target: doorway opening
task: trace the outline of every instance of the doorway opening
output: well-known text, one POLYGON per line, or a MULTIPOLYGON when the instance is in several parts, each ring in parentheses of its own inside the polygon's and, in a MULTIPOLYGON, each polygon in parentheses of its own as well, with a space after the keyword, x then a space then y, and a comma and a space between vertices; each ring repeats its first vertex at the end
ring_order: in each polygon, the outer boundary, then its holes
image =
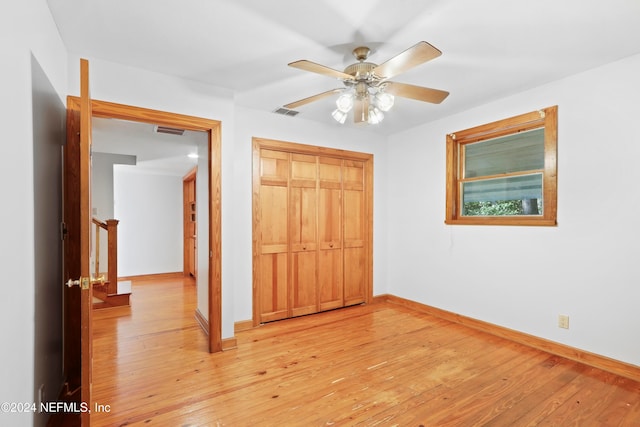
POLYGON ((197 170, 208 171, 208 140, 206 132, 173 129, 145 123, 94 117, 92 129, 92 215, 94 223, 114 226, 94 229, 93 250, 96 262, 92 269, 97 277, 108 278, 106 285, 94 286, 94 308, 106 308, 128 304, 133 279, 187 275, 195 279, 200 301, 197 307, 200 318, 206 318, 207 298, 208 245, 206 223, 198 225, 194 218, 208 216, 207 206, 208 194, 206 176, 200 177, 205 186, 195 189, 197 170), (198 280, 195 275, 199 263, 203 276, 198 280), (201 248, 200 259, 196 258, 195 244, 201 248), (200 204, 196 204, 196 191, 202 192, 199 196, 200 204), (189 190, 184 194, 185 179, 189 190), (104 292, 101 288, 106 288, 113 292, 104 292), (183 197, 188 196, 188 207, 183 197))
POLYGON ((221 157, 220 122, 213 120, 125 105, 96 100, 91 100, 93 119, 113 119, 162 127, 206 134, 206 140, 203 146, 204 155, 199 155, 197 159, 200 187, 206 194, 199 199, 207 202, 200 204, 199 235, 207 241, 208 251, 201 251, 201 265, 206 266, 206 273, 201 271, 200 278, 205 284, 206 293, 202 295, 202 306, 201 315, 206 314, 204 329, 208 332, 209 352, 217 352, 222 350, 221 327, 221 211, 220 206, 221 184, 221 157))

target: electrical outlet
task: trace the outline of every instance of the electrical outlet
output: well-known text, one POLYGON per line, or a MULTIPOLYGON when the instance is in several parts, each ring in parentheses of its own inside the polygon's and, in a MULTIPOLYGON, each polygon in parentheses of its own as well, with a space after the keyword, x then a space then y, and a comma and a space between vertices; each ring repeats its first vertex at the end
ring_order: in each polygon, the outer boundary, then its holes
POLYGON ((569 329, 569 316, 567 315, 559 315, 558 318, 558 327, 566 329, 569 329))

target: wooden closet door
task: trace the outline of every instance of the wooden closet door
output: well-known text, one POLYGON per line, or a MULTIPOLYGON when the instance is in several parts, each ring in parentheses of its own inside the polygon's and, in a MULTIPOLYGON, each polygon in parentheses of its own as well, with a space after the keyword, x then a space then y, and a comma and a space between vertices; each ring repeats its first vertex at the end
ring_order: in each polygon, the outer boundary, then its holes
POLYGON ((288 308, 288 192, 289 153, 280 152, 262 149, 260 153, 260 166, 259 229, 261 237, 260 254, 258 273, 260 277, 259 308, 260 322, 265 322, 282 319, 289 317, 288 308))
POLYGON ((344 227, 344 306, 361 303, 365 301, 366 257, 365 234, 365 221, 364 162, 345 159, 343 169, 343 199, 344 213, 343 217, 344 227))
POLYGON ((328 310, 344 306, 343 291, 342 235, 342 160, 337 158, 319 157, 319 196, 318 201, 319 259, 318 278, 320 310, 328 310))
POLYGON ((372 298, 372 253, 371 249, 372 225, 373 155, 258 138, 253 138, 253 326, 262 323, 367 302, 372 298))
POLYGON ((291 266, 290 300, 291 316, 297 316, 318 312, 317 262, 317 157, 308 155, 291 154, 290 206, 291 266))

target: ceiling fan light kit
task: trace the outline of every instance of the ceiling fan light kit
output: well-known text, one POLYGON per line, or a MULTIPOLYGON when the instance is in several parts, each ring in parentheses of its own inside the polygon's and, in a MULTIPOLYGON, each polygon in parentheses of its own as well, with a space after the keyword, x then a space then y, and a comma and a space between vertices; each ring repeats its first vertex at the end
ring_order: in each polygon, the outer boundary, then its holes
POLYGON ((332 112, 333 119, 334 118, 338 123, 342 124, 345 123, 347 115, 347 112, 342 111, 339 109, 337 109, 332 112))
POLYGON ((380 110, 385 112, 390 110, 394 104, 395 98, 394 96, 388 93, 384 92, 378 92, 374 99, 377 106, 380 110))
POLYGON ((393 106, 397 96, 432 103, 440 103, 450 94, 446 91, 390 81, 389 79, 416 66, 442 55, 440 51, 425 41, 421 41, 398 55, 379 65, 366 61, 371 50, 364 46, 355 48, 352 53, 358 62, 347 66, 343 72, 306 60, 301 60, 290 63, 289 66, 327 76, 336 78, 342 81, 345 87, 334 89, 287 104, 284 108, 295 108, 318 100, 337 93, 341 93, 336 102, 336 109, 331 113, 334 119, 341 124, 345 123, 348 113, 353 110, 354 122, 359 123, 378 124, 384 119, 384 112, 389 111, 393 106))
POLYGON ((372 124, 377 124, 381 122, 384 118, 384 115, 382 111, 376 107, 369 107, 367 123, 372 124))
POLYGON ((340 95, 336 101, 337 109, 344 113, 348 113, 352 109, 354 102, 353 97, 354 99, 353 93, 349 92, 345 92, 340 95))
POLYGON ((347 114, 351 111, 355 103, 354 99, 360 99, 364 97, 370 98, 373 105, 369 105, 366 119, 362 117, 359 121, 366 122, 370 124, 376 124, 380 122, 385 118, 383 112, 388 111, 393 106, 394 100, 394 96, 379 90, 373 95, 368 91, 363 94, 357 94, 350 90, 346 90, 340 95, 336 101, 337 108, 332 113, 333 118, 341 124, 345 123, 347 114))

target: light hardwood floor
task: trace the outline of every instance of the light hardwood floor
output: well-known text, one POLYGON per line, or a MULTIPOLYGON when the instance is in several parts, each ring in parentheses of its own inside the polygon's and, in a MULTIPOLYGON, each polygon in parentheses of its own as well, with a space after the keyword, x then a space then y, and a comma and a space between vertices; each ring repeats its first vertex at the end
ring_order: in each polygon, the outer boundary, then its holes
POLYGON ((640 426, 640 383, 389 303, 358 306, 269 324, 237 334, 238 348, 217 354, 207 354, 207 340, 195 320, 195 285, 189 280, 176 279, 156 281, 133 281, 132 307, 94 311, 93 403, 109 405, 110 412, 92 413, 93 426, 151 425, 168 426, 354 426, 472 426, 476 425, 507 426, 551 425, 556 426, 640 426))

